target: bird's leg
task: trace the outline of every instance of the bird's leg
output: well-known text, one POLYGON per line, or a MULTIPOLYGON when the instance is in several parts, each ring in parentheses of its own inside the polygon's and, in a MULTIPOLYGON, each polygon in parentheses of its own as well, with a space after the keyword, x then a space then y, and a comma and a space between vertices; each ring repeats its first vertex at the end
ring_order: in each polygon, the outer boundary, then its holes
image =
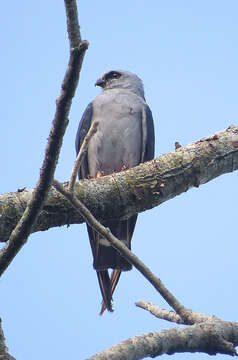
POLYGON ((120 172, 125 171, 130 167, 128 167, 125 165, 123 165, 120 170, 114 170, 113 173, 117 173, 120 172))
POLYGON ((123 165, 121 169, 121 171, 125 171, 129 168, 125 165, 123 165))

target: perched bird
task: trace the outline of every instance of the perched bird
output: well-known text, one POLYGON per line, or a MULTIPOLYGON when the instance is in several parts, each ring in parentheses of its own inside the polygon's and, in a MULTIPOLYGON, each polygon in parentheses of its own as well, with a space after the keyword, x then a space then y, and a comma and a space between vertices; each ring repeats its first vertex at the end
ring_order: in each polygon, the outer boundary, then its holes
MULTIPOLYGON (((96 134, 92 137, 89 143, 86 155, 79 170, 79 179, 83 179, 91 177, 96 177, 100 175, 106 175, 136 166, 140 163, 153 159, 154 155, 154 128, 152 115, 151 111, 144 98, 144 91, 142 82, 138 76, 130 72, 122 70, 112 70, 105 73, 96 81, 95 85, 101 87, 102 91, 87 107, 80 122, 76 138, 76 152, 78 152, 85 136, 89 130, 90 126, 93 121, 98 121, 98 126, 96 134)), ((120 254, 117 250, 113 248, 107 240, 103 238, 89 226, 87 225, 88 232, 94 260, 93 265, 96 271, 103 299, 101 314, 106 310, 113 311, 112 306, 112 295, 119 279, 121 271, 126 271, 132 268, 131 264, 124 258, 120 254), (108 271, 111 267, 113 271, 110 279, 108 271)), ((126 220, 109 220, 104 222, 103 225, 110 228, 111 232, 131 250, 131 241, 137 218, 137 213, 126 220)))

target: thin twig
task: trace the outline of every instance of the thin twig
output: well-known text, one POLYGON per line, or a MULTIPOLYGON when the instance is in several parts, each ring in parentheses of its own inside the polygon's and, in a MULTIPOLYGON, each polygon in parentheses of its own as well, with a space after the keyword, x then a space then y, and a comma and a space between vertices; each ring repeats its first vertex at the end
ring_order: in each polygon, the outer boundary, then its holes
POLYGON ((74 190, 76 180, 79 169, 82 162, 85 156, 89 142, 90 140, 97 131, 97 128, 99 123, 100 122, 96 121, 92 123, 90 128, 87 134, 84 139, 82 144, 80 148, 76 159, 74 163, 74 165, 71 176, 69 182, 69 191, 73 192, 74 190))
POLYGON ((135 304, 136 306, 148 311, 153 315, 160 319, 166 320, 172 322, 179 324, 183 324, 185 325, 184 321, 181 318, 176 312, 169 310, 160 308, 160 307, 150 302, 146 302, 142 300, 135 302, 135 304))
POLYGON ((53 185, 62 195, 64 195, 71 204, 85 219, 85 221, 101 235, 109 241, 112 245, 115 248, 133 265, 142 273, 145 277, 155 288, 168 303, 181 317, 186 323, 190 324, 194 323, 191 310, 184 307, 163 284, 161 280, 153 274, 149 268, 134 254, 120 241, 111 233, 110 229, 106 228, 96 220, 96 219, 83 203, 77 199, 56 180, 54 180, 53 185))
MULTIPOLYGON (((145 300, 140 300, 135 303, 136 306, 148 311, 153 315, 160 319, 165 320, 179 324, 189 325, 188 324, 188 323, 184 321, 183 320, 176 312, 170 310, 164 309, 150 302, 144 301, 145 300)), ((195 323, 199 323, 207 321, 211 322, 214 321, 221 321, 220 319, 213 315, 200 313, 198 312, 193 311, 193 317, 195 321, 195 323)))
MULTIPOLYGON (((43 206, 44 202, 48 195, 57 163, 62 141, 68 122, 68 116, 72 101, 77 85, 82 62, 88 43, 83 41, 80 45, 78 42, 78 47, 71 50, 69 63, 62 85, 62 89, 59 97, 56 103, 56 112, 53 120, 49 138, 46 148, 43 163, 41 170, 40 176, 35 189, 29 202, 21 218, 15 228, 12 232, 6 244, 0 253, 0 276, 2 274, 11 262, 23 245, 25 244, 39 213, 43 206)), ((73 29, 75 22, 71 24, 73 29)))

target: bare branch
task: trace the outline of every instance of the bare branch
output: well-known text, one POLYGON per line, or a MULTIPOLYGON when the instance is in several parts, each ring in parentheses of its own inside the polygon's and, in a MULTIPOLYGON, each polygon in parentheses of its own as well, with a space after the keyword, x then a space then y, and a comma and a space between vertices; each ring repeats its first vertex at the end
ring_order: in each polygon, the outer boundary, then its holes
POLYGON ((142 300, 139 301, 134 303, 136 306, 148 311, 153 315, 160 319, 166 320, 174 323, 186 325, 179 315, 175 312, 170 310, 160 308, 160 307, 150 302, 146 302, 142 300))
MULTIPOLYGON (((141 308, 150 312, 150 313, 158 318, 172 322, 179 324, 189 325, 188 324, 188 323, 181 318, 178 314, 173 311, 165 309, 163 309, 160 307, 150 302, 146 302, 146 301, 141 300, 137 302, 136 301, 135 305, 141 308)), ((213 315, 212 315, 200 313, 193 311, 192 314, 195 321, 195 323, 201 323, 207 321, 211 322, 214 321, 219 321, 221 320, 213 315)))
POLYGON ((148 267, 119 240, 111 233, 110 229, 106 228, 101 224, 96 219, 83 203, 74 197, 74 195, 67 190, 56 180, 54 180, 53 185, 61 194, 65 196, 72 205, 85 219, 87 223, 103 237, 107 239, 112 245, 115 248, 133 265, 138 269, 168 303, 181 317, 188 324, 192 324, 196 321, 193 318, 193 312, 189 309, 185 308, 175 297, 164 285, 160 279, 154 275, 148 267))
POLYGON ((78 47, 81 42, 81 37, 79 24, 78 20, 78 16, 77 5, 76 0, 65 0, 65 5, 67 21, 67 28, 70 45, 70 49, 72 49, 76 47, 78 47))
POLYGON ((183 352, 202 352, 210 355, 223 354, 231 355, 232 356, 237 355, 235 348, 238 343, 238 323, 234 323, 222 321, 208 322, 186 327, 173 328, 168 330, 155 331, 145 334, 136 336, 125 340, 87 359, 88 360, 121 360, 128 359, 133 360, 142 359, 148 357, 154 357, 166 354, 170 355, 183 352))
MULTIPOLYGON (((39 213, 43 206, 44 202, 48 195, 53 178, 63 138, 68 122, 68 116, 71 104, 77 85, 83 57, 88 45, 85 41, 76 48, 71 51, 69 64, 63 81, 61 93, 57 101, 56 112, 53 120, 49 138, 46 148, 43 163, 40 174, 40 177, 24 212, 21 218, 15 228, 12 232, 6 244, 0 253, 0 275, 2 274, 21 248, 25 244, 39 213)), ((74 17, 72 23, 70 25, 70 19, 68 16, 68 26, 72 30, 76 25, 74 17)), ((66 1, 67 5, 69 3, 74 3, 71 1, 66 1)), ((69 35, 70 39, 73 35, 69 35)))
POLYGON ((80 166, 83 160, 87 150, 88 145, 90 140, 97 131, 98 123, 97 121, 96 121, 92 123, 90 128, 87 134, 84 139, 82 144, 80 148, 76 159, 74 163, 74 165, 71 176, 69 182, 69 191, 73 192, 74 191, 75 183, 80 166))
MULTIPOLYGON (((205 183, 221 175, 238 169, 238 127, 231 127, 226 130, 219 132, 190 144, 175 151, 161 156, 149 162, 122 172, 94 179, 81 181, 76 183, 75 190, 77 197, 83 201, 96 218, 102 221, 106 219, 122 219, 154 207, 178 195, 192 187, 205 183)), ((31 232, 46 230, 52 227, 84 222, 84 220, 62 196, 52 189, 42 211, 31 232)), ((6 241, 10 233, 22 215, 32 195, 33 190, 25 191, 0 195, 0 241, 6 241)), ((69 186, 65 182, 65 187, 69 186)))

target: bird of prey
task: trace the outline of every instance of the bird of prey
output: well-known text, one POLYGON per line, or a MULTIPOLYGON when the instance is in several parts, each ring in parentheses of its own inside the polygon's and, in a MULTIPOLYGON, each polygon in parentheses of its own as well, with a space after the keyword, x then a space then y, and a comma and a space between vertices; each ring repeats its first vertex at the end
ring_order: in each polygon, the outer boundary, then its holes
MULTIPOLYGON (((153 159, 154 155, 154 128, 152 114, 150 109, 145 100, 143 85, 141 79, 136 75, 128 71, 120 70, 112 70, 105 73, 96 81, 95 85, 101 87, 102 91, 87 107, 79 124, 76 139, 76 152, 78 152, 85 136, 89 129, 92 122, 97 121, 98 125, 96 133, 89 142, 86 155, 79 169, 79 179, 83 179, 102 175, 106 175, 133 167, 143 162, 153 159)), ((97 232, 87 225, 88 233, 93 255, 93 266, 96 271, 103 299, 101 314, 106 310, 113 311, 112 306, 112 296, 122 271, 126 271, 132 268, 131 264, 114 248, 110 244, 107 240, 101 237, 97 232), (108 270, 109 268, 113 269, 110 279, 108 270)), ((111 232, 131 250, 131 240, 134 230, 137 218, 137 213, 126 220, 109 220, 102 223, 105 227, 110 228, 111 232)))

